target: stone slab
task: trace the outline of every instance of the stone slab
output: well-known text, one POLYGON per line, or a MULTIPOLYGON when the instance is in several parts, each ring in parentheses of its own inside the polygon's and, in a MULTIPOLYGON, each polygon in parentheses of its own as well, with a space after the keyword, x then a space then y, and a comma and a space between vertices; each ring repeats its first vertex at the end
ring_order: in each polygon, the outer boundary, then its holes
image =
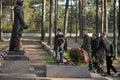
POLYGON ((25 53, 25 51, 24 50, 16 51, 9 51, 9 48, 8 47, 2 51, 2 55, 24 55, 25 53))
POLYGON ((90 72, 89 72, 88 68, 84 67, 85 66, 80 66, 66 65, 53 65, 47 64, 46 67, 46 76, 49 77, 62 78, 91 78, 90 72))
POLYGON ((11 61, 22 60, 20 61, 24 60, 22 61, 26 60, 29 60, 29 58, 25 55, 4 55, 3 58, 3 60, 7 60, 11 61))
POLYGON ((3 59, 1 65, 1 72, 4 73, 29 73, 29 69, 30 65, 28 57, 24 55, 5 55, 4 57, 3 55, 3 59))
POLYGON ((10 73, 12 74, 8 73, 0 73, 0 80, 38 80, 36 78, 38 77, 34 74, 26 73, 10 73))

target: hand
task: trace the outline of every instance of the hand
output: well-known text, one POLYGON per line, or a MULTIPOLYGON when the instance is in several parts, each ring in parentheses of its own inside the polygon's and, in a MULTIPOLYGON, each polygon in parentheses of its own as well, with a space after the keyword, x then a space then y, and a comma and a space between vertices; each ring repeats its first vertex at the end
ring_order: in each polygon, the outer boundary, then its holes
POLYGON ((22 28, 24 29, 28 29, 28 28, 30 25, 29 24, 25 24, 22 28))
POLYGON ((111 56, 110 52, 108 55, 109 56, 111 56))
POLYGON ((113 56, 111 59, 112 60, 114 60, 113 56))

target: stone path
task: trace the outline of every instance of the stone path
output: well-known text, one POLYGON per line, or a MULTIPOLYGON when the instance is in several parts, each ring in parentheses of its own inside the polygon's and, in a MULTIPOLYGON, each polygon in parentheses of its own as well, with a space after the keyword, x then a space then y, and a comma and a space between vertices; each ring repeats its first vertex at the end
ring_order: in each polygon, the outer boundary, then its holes
MULTIPOLYGON (((23 38, 21 44, 22 42, 22 50, 23 48, 26 52, 26 54, 29 58, 30 62, 30 74, 13 74, 15 73, 11 74, 13 73, 9 74, 10 75, 8 76, 9 75, 7 74, 2 75, 4 76, 10 77, 11 76, 12 77, 19 77, 24 76, 25 78, 25 75, 27 79, 27 76, 29 80, 31 77, 37 78, 41 77, 45 77, 46 76, 45 73, 46 73, 45 70, 45 64, 44 55, 45 51, 40 45, 39 41, 35 38, 29 38, 31 37, 27 38, 23 38)), ((2 49, 4 47, 9 46, 9 43, 10 39, 8 38, 4 38, 4 41, 2 42, 0 42, 0 49, 2 49)), ((8 78, 6 79, 5 77, 5 80, 10 80, 8 78)), ((16 78, 15 80, 17 80, 16 78)), ((21 80, 23 80, 22 78, 21 80)), ((27 80, 26 78, 25 80, 27 80)), ((22 65, 21 66, 22 68, 22 65)), ((1 77, 0 79, 1 80, 1 77)))
MULTIPOLYGON (((45 65, 45 60, 44 60, 45 58, 44 53, 45 53, 44 49, 42 49, 40 45, 38 40, 37 39, 32 37, 33 38, 27 37, 29 38, 23 38, 22 42, 22 46, 23 48, 26 52, 30 59, 30 66, 31 66, 30 70, 32 74, 35 74, 36 79, 29 79, 30 77, 32 75, 29 75, 29 76, 26 74, 23 76, 28 76, 28 78, 28 79, 25 79, 26 80, 104 80, 101 78, 103 77, 99 75, 101 74, 91 73, 91 74, 93 78, 91 79, 87 79, 86 77, 86 79, 66 78, 48 78, 44 77, 46 76, 45 72, 46 74, 45 70, 46 72, 45 65)), ((68 38, 68 43, 69 45, 67 46, 71 47, 75 47, 77 46, 78 48, 79 44, 74 42, 74 38, 68 38)), ((9 38, 5 38, 4 40, 5 40, 4 42, 0 42, 0 49, 4 47, 4 46, 8 46, 9 44, 9 38)), ((107 78, 109 80, 120 80, 120 77, 114 78, 116 77, 108 76, 104 78, 107 78)), ((116 62, 114 62, 115 67, 120 71, 120 63, 116 62)), ((7 80, 14 80, 12 79, 4 79, 7 80)), ((24 79, 20 79, 21 80, 23 80, 25 80, 24 79)), ((18 80, 18 79, 14 79, 17 80, 18 80)))
POLYGON ((26 52, 30 60, 30 64, 32 71, 32 73, 35 73, 37 77, 45 77, 46 76, 45 73, 45 59, 44 54, 45 52, 40 45, 39 41, 37 39, 29 38, 25 38, 22 42, 23 48, 26 52))
POLYGON ((67 38, 68 46, 68 47, 72 48, 73 47, 80 47, 80 44, 76 42, 75 43, 75 38, 67 38))

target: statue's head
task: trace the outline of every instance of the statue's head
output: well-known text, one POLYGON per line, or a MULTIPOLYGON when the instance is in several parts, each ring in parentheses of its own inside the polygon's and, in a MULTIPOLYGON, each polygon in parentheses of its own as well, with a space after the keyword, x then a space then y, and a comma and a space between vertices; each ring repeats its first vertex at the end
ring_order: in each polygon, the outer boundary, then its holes
POLYGON ((24 0, 17 0, 16 4, 19 5, 21 5, 22 7, 24 0))

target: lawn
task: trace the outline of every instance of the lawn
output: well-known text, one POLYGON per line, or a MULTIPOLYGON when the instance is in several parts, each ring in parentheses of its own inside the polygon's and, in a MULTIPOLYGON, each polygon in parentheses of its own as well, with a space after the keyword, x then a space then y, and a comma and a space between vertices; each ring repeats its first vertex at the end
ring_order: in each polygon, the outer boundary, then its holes
POLYGON ((45 60, 47 64, 54 64, 55 62, 55 61, 51 55, 47 52, 45 52, 45 60))
POLYGON ((120 62, 120 55, 118 55, 119 56, 115 59, 120 62))

